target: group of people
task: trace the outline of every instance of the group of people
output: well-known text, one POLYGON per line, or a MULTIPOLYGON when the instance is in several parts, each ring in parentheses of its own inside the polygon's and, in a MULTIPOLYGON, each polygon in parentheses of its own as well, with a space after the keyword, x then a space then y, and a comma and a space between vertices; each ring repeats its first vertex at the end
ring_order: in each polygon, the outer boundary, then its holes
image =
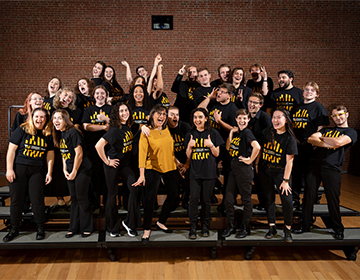
POLYGON ((85 238, 93 233, 93 210, 99 207, 101 194, 105 205, 106 229, 112 237, 118 237, 123 226, 129 236, 138 236, 137 229, 143 225, 142 243, 149 242, 159 186, 163 184, 168 192, 155 227, 166 233, 174 232, 165 225, 169 215, 179 204, 188 209, 190 225, 189 239, 197 239, 198 205, 201 200, 201 235, 206 238, 210 233, 210 212, 214 189, 218 182, 220 162, 224 179, 220 208, 226 212, 228 227, 222 232, 223 238, 234 234, 238 238, 244 238, 251 233, 250 229, 253 207, 251 197, 254 183, 259 201, 257 208, 266 210, 269 226, 265 238, 273 238, 277 233, 275 222, 275 185, 280 196, 284 218, 284 241, 292 242, 291 228, 294 209, 303 210, 302 225, 293 232, 300 233, 310 231, 313 206, 316 202, 318 185, 323 182, 336 240, 345 238, 339 207, 341 179, 340 173, 346 150, 357 141, 356 131, 348 127, 349 113, 344 105, 334 107, 331 115, 336 127, 326 127, 330 124, 327 110, 315 100, 319 95, 319 86, 313 82, 307 82, 302 90, 294 86, 294 74, 289 70, 278 71, 278 88, 274 90, 273 82, 262 65, 254 64, 249 69, 251 78, 245 81, 245 69, 222 64, 218 69, 219 78, 212 81, 209 69, 182 66, 170 89, 177 95, 173 106, 163 91, 162 55, 156 55, 150 77, 144 66, 136 68, 136 77, 132 78, 130 66, 125 60, 121 62, 126 68, 126 78, 129 84, 129 93, 125 92, 116 80, 115 69, 98 60, 94 66, 92 79, 80 78, 74 89, 63 87, 59 78, 55 77, 49 81, 45 98, 39 93, 30 93, 15 119, 8 147, 6 177, 9 182, 11 199, 11 230, 2 240, 7 243, 19 235, 19 225, 28 192, 37 225, 36 240, 45 238, 44 193, 57 197, 56 207, 66 206, 63 196, 71 194, 70 223, 66 238, 79 234, 85 238), (119 177, 125 190, 123 201, 128 216, 120 222, 117 202, 119 177), (238 193, 244 207, 240 224, 236 227, 234 205, 238 193), (302 205, 299 196, 302 186, 305 190, 302 205), (142 224, 140 209, 141 204, 144 210, 142 224))

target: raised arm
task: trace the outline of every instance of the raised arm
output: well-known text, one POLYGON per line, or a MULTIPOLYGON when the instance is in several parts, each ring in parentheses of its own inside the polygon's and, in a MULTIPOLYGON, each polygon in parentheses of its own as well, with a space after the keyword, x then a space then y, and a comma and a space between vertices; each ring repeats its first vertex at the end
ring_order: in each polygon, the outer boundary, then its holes
POLYGON ((121 61, 121 64, 126 67, 126 79, 129 85, 130 85, 133 79, 132 78, 131 70, 129 65, 127 61, 123 60, 125 61, 121 61))
POLYGON ((157 68, 162 59, 161 55, 159 54, 155 57, 154 62, 154 64, 149 80, 147 89, 150 96, 151 92, 152 94, 153 86, 153 81, 157 71, 157 68))

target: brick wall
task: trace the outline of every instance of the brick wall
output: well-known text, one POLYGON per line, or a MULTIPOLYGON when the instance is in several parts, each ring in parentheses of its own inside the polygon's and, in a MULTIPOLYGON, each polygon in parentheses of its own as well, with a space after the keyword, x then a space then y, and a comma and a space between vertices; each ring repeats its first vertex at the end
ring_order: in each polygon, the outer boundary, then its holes
POLYGON ((348 106, 350 113, 350 127, 360 128, 359 104, 358 100, 359 88, 359 60, 360 1, 286 1, 282 0, 270 1, 251 0, 245 1, 234 0, 224 1, 123 1, 115 0, 82 2, 78 1, 43 1, 1 1, 1 35, 0 46, 1 68, 0 91, 0 113, 3 117, 0 126, 0 172, 5 172, 5 160, 7 144, 7 110, 11 104, 22 104, 28 93, 32 91, 44 92, 51 76, 59 76, 64 84, 73 87, 78 79, 84 76, 91 77, 92 66, 96 60, 102 60, 115 68, 120 84, 126 89, 125 70, 120 61, 126 58, 133 70, 140 64, 150 69, 157 52, 163 55, 165 91, 174 101, 174 95, 170 93, 171 84, 182 64, 193 65, 210 68, 213 78, 217 78, 216 70, 218 65, 225 63, 247 69, 253 62, 259 62, 265 65, 270 77, 276 80, 276 72, 283 69, 291 69, 295 74, 295 85, 301 87, 309 80, 316 81, 320 86, 320 101, 328 110, 333 104, 341 102, 348 106), (151 15, 174 15, 174 31, 151 31, 151 15))

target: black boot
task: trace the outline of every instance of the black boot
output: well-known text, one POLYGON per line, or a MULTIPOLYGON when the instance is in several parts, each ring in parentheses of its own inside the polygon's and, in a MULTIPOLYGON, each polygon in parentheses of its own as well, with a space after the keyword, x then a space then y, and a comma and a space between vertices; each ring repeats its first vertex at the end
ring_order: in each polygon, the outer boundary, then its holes
POLYGON ((17 225, 12 225, 10 230, 8 234, 3 238, 3 242, 7 242, 11 241, 16 237, 19 235, 19 226, 17 225))
POLYGON ((228 221, 228 227, 223 231, 222 236, 223 237, 225 238, 231 236, 231 234, 232 234, 236 233, 236 229, 233 221, 228 221))
POLYGON ((249 225, 243 224, 242 224, 240 228, 240 231, 236 234, 235 238, 244 238, 249 235, 250 235, 251 231, 249 225))
POLYGON ((209 220, 205 220, 202 222, 202 226, 201 233, 203 237, 209 237, 210 233, 209 232, 209 220))
POLYGON ((268 232, 266 233, 265 238, 271 239, 278 234, 277 233, 277 232, 275 224, 274 226, 270 226, 270 228, 268 232))
POLYGON ((284 234, 284 241, 290 243, 293 241, 292 238, 291 233, 291 229, 289 229, 285 226, 287 225, 284 225, 284 230, 283 228, 284 234))
POLYGON ((189 236, 190 239, 196 239, 197 237, 196 231, 197 227, 197 224, 195 223, 191 223, 190 227, 189 236))
POLYGON ((43 224, 39 224, 37 227, 36 241, 37 240, 41 240, 45 238, 45 232, 43 224))

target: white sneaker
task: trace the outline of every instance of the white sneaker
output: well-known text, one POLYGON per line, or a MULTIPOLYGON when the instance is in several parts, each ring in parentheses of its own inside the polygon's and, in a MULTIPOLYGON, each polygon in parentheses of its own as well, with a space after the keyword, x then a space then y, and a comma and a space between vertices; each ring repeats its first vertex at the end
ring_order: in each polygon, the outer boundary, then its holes
POLYGON ((116 237, 119 237, 121 235, 118 233, 111 233, 110 231, 110 237, 114 237, 112 238, 116 237))
POLYGON ((127 232, 130 237, 135 237, 136 235, 134 233, 131 228, 129 228, 125 223, 123 219, 122 224, 124 228, 125 228, 127 232))

